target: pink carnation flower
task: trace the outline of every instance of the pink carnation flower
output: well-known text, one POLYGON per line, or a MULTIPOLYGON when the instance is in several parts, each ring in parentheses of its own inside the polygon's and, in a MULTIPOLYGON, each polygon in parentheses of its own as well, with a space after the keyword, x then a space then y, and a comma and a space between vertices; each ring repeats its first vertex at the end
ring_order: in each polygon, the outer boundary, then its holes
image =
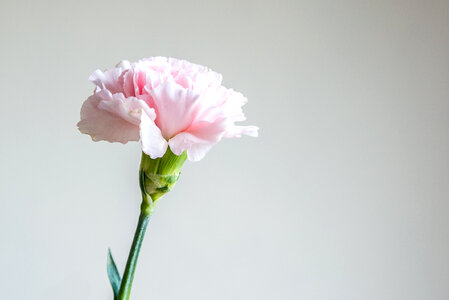
POLYGON ((210 148, 223 138, 239 137, 243 134, 256 137, 259 129, 254 126, 239 126, 234 123, 246 120, 241 107, 248 101, 242 94, 221 85, 222 76, 206 67, 181 60, 163 57, 152 57, 133 63, 123 61, 114 68, 104 71, 96 70, 89 78, 96 86, 94 94, 85 101, 81 110, 81 119, 78 125, 80 131, 91 136, 94 141, 103 140, 124 143, 141 140, 143 152, 154 159, 164 155, 168 146, 174 154, 179 155, 186 151, 189 160, 196 161, 202 159, 210 148))

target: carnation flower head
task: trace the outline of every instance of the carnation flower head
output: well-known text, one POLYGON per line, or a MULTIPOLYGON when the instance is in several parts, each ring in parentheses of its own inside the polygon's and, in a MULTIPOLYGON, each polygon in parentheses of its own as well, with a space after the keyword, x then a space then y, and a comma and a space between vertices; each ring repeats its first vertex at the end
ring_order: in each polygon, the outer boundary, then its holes
POLYGON ((124 143, 141 140, 142 151, 152 159, 161 158, 169 151, 178 156, 185 153, 190 161, 197 161, 202 159, 212 146, 224 138, 239 137, 243 135, 257 136, 258 128, 254 126, 239 126, 234 123, 246 120, 241 107, 248 101, 242 94, 222 86, 222 76, 206 67, 178 59, 162 57, 151 57, 132 63, 124 60, 114 68, 104 71, 96 70, 88 79, 96 85, 94 93, 84 103, 81 110, 81 119, 78 125, 80 131, 91 136, 94 141, 101 140, 124 143))

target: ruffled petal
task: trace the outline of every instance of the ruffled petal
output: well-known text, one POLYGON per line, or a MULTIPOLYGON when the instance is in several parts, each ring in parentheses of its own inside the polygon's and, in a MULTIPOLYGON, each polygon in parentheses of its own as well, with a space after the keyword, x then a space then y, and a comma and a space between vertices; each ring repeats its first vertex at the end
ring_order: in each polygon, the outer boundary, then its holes
POLYGON ((98 103, 98 108, 105 110, 129 122, 139 126, 141 117, 141 111, 144 110, 151 118, 155 119, 155 114, 154 110, 148 107, 144 101, 135 97, 130 97, 126 98, 122 93, 119 93, 111 95, 108 90, 103 90, 96 94, 103 100, 98 103))
POLYGON ((167 139, 169 139, 189 127, 199 111, 200 108, 197 104, 197 100, 199 95, 188 89, 186 89, 172 81, 168 81, 158 86, 149 92, 154 102, 156 112, 157 112, 156 124, 161 130, 163 136, 167 139))
POLYGON ((77 125, 80 132, 90 135, 93 141, 106 140, 104 141, 126 143, 129 141, 139 141, 139 127, 134 124, 127 121, 119 116, 115 115, 108 111, 98 107, 100 102, 103 101, 96 93, 87 99, 83 104, 80 115, 81 119, 77 125))
POLYGON ((154 159, 160 157, 164 155, 167 149, 168 143, 163 137, 160 130, 154 122, 154 116, 153 118, 145 112, 142 112, 141 116, 140 131, 141 140, 142 146, 142 151, 149 156, 154 159))
POLYGON ((258 132, 259 128, 256 126, 237 126, 233 125, 235 126, 228 126, 228 127, 224 135, 224 137, 229 138, 240 137, 243 135, 251 136, 252 137, 258 137, 258 132))
POLYGON ((183 132, 169 140, 169 146, 173 153, 177 155, 182 155, 183 151, 187 150, 187 154, 188 160, 195 162, 201 160, 212 147, 216 143, 208 143, 187 132, 183 132))
POLYGON ((220 86, 209 90, 201 97, 209 101, 215 101, 216 109, 209 109, 200 114, 200 118, 206 120, 211 118, 215 118, 218 114, 219 116, 218 109, 227 122, 226 129, 224 136, 225 138, 240 137, 246 135, 254 137, 258 137, 258 127, 254 126, 239 126, 234 124, 235 122, 244 121, 246 118, 241 107, 247 103, 247 98, 240 93, 222 86, 220 86))
POLYGON ((242 108, 247 102, 247 98, 242 95, 242 94, 231 89, 228 89, 227 97, 225 97, 225 101, 222 104, 222 108, 227 117, 233 121, 243 121, 247 119, 244 115, 242 108))
POLYGON ((178 134, 169 140, 169 144, 170 148, 174 154, 179 155, 186 151, 189 161, 197 161, 201 160, 214 144, 220 141, 226 128, 226 120, 221 120, 213 123, 207 122, 199 122, 197 123, 186 131, 178 134))
POLYGON ((112 94, 121 92, 122 93, 124 92, 123 87, 123 79, 121 76, 122 72, 126 70, 120 68, 115 68, 104 71, 104 72, 98 69, 92 73, 88 80, 96 85, 96 92, 105 89, 109 90, 112 94))

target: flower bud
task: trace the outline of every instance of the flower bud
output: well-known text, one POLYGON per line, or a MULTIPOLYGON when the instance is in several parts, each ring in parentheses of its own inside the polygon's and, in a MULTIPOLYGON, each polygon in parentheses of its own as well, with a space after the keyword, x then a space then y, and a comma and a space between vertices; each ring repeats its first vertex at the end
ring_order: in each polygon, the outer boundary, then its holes
POLYGON ((142 152, 142 156, 139 174, 139 178, 143 201, 141 208, 142 212, 150 214, 154 211, 155 206, 160 198, 161 197, 172 189, 179 177, 181 168, 187 158, 187 153, 185 152, 178 156, 176 155, 168 148, 163 157, 154 159, 142 152))

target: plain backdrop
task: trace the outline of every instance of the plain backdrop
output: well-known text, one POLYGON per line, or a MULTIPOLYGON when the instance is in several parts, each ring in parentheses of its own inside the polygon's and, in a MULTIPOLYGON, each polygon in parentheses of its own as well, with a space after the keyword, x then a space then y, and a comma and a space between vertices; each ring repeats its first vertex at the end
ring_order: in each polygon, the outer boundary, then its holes
POLYGON ((132 300, 239 299, 445 300, 449 299, 449 1, 311 1, 141 1, 47 1, 0 0, 0 91, 1 103, 0 134, 0 291, 2 299, 73 300, 112 300, 112 292, 106 276, 106 248, 111 247, 119 268, 123 270, 138 216, 140 197, 137 175, 140 157, 140 144, 95 143, 76 130, 81 104, 94 90, 87 78, 95 69, 112 67, 122 59, 133 60, 156 55, 177 57, 208 66, 224 75, 224 84, 244 93, 250 101, 245 107, 248 125, 260 126, 260 137, 225 140, 213 148, 200 163, 186 163, 177 186, 160 202, 150 224, 135 277, 132 300))

